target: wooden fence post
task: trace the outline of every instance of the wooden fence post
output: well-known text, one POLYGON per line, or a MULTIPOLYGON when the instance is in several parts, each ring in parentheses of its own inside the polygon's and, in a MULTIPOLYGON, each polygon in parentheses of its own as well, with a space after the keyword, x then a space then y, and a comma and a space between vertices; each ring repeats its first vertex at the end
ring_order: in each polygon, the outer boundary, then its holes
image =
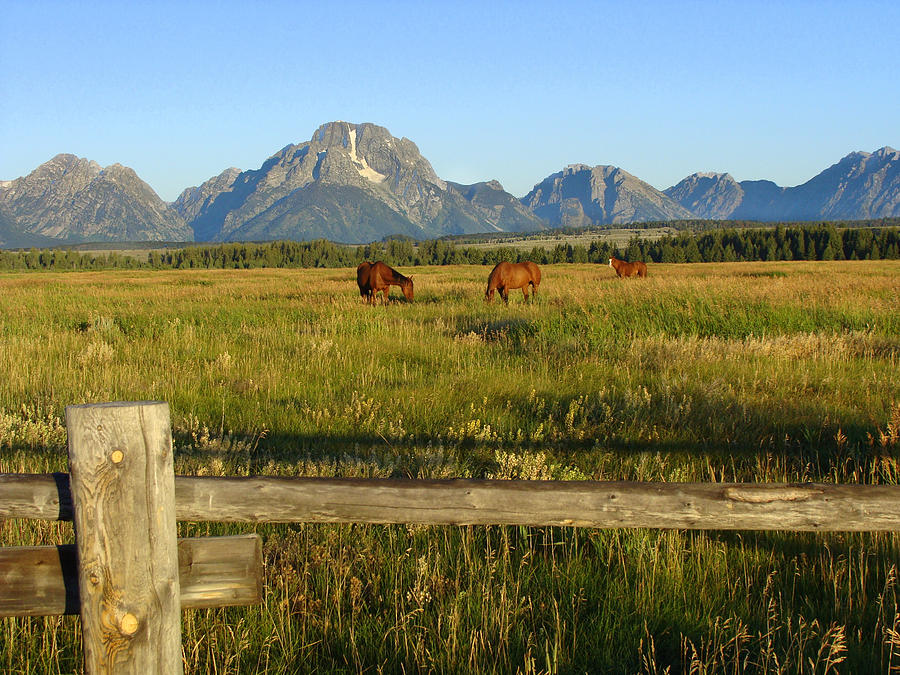
POLYGON ((80 604, 86 673, 170 674, 182 672, 179 576, 171 431, 168 403, 162 402, 133 402, 70 406, 66 408, 69 459, 79 570, 80 604))

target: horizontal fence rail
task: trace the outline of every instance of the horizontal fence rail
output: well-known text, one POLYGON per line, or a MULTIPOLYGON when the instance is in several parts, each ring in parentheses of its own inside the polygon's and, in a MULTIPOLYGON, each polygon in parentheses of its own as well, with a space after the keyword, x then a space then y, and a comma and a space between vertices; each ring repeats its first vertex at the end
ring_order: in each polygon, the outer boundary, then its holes
POLYGON ((495 525, 677 529, 823 531, 900 531, 900 486, 819 484, 671 483, 600 481, 409 480, 265 477, 174 477, 170 417, 166 403, 148 401, 93 404, 66 407, 70 474, 0 474, 0 519, 68 520, 75 522, 75 545, 0 548, 0 616, 37 616, 80 612, 87 674, 182 673, 181 609, 260 603, 263 573, 259 536, 178 540, 176 521, 348 523, 454 525, 495 525))
MULTIPOLYGON (((807 483, 795 484, 606 482, 585 481, 415 480, 254 477, 227 478, 175 476, 175 515, 181 521, 350 523, 390 524, 572 526, 576 527, 682 529, 826 531, 900 531, 900 486, 807 483)), ((67 474, 0 474, 0 519, 15 518, 71 520, 72 513, 67 474)))
MULTIPOLYGON (((262 569, 261 540, 256 534, 223 537, 183 538, 177 542, 181 609, 188 609, 257 604, 262 600, 262 569)), ((67 545, 0 548, 0 616, 34 616, 74 614, 79 613, 80 599, 76 548, 74 544, 67 545)))

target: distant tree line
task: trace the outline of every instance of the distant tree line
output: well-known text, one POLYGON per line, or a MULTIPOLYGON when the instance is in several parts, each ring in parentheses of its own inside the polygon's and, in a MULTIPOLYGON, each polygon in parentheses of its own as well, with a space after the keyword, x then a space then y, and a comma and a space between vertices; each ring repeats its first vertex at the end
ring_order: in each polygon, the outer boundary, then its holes
POLYGON ((816 226, 793 227, 776 226, 770 229, 729 229, 692 233, 682 232, 653 241, 637 238, 631 240, 623 251, 625 259, 659 262, 710 262, 800 260, 871 260, 900 258, 900 228, 864 228, 840 229, 833 224, 821 224, 816 226))
MULTIPOLYGON (((807 228, 815 225, 809 222, 767 222, 740 220, 683 219, 685 220, 653 221, 608 225, 596 225, 581 227, 565 227, 529 232, 476 233, 461 235, 446 235, 440 239, 459 245, 493 243, 502 244, 527 241, 535 239, 545 240, 556 237, 563 238, 570 235, 602 235, 612 229, 627 230, 640 230, 663 229, 692 232, 703 232, 711 230, 736 229, 761 229, 774 228, 779 226, 787 228, 807 228)), ((900 227, 900 217, 882 217, 869 219, 845 221, 825 221, 815 224, 833 225, 840 230, 860 228, 883 228, 900 227)))
POLYGON ((129 255, 114 252, 99 254, 79 251, 71 249, 31 249, 26 251, 0 250, 0 270, 93 270, 116 269, 137 269, 145 266, 137 259, 129 255))
POLYGON ((839 229, 834 223, 798 226, 778 226, 761 229, 719 229, 697 232, 685 231, 653 240, 635 236, 623 248, 598 240, 587 246, 562 243, 550 248, 536 246, 530 249, 501 246, 490 248, 457 245, 443 239, 420 241, 398 237, 361 246, 345 246, 322 240, 307 242, 280 241, 276 242, 223 244, 212 246, 194 246, 162 251, 149 251, 146 261, 118 252, 99 253, 69 249, 52 249, 20 251, 0 251, 0 270, 203 269, 351 267, 364 260, 383 260, 389 264, 401 266, 463 264, 493 265, 497 262, 531 260, 540 264, 567 263, 606 263, 610 256, 656 263, 753 261, 766 260, 868 260, 900 258, 900 227, 839 229))

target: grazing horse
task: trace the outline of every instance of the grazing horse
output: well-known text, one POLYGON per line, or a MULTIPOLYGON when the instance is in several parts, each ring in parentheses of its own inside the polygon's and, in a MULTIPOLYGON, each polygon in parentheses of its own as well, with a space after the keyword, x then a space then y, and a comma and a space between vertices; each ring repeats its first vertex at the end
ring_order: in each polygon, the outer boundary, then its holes
POLYGON ((636 275, 641 278, 647 277, 647 268, 645 263, 639 261, 633 262, 628 262, 612 257, 609 260, 609 266, 613 268, 619 278, 631 277, 636 275))
POLYGON ((379 292, 383 292, 384 304, 388 302, 389 289, 391 285, 399 286, 407 300, 413 301, 413 282, 411 277, 404 276, 381 261, 377 261, 373 263, 367 261, 359 264, 357 268, 357 281, 361 296, 374 305, 379 292))
POLYGON ((533 301, 541 280, 541 272, 537 265, 529 261, 518 263, 511 263, 503 261, 497 264, 490 273, 485 298, 486 302, 492 302, 495 290, 499 291, 504 303, 508 304, 508 294, 510 289, 522 289, 524 297, 528 300, 528 285, 532 286, 532 301, 533 301))

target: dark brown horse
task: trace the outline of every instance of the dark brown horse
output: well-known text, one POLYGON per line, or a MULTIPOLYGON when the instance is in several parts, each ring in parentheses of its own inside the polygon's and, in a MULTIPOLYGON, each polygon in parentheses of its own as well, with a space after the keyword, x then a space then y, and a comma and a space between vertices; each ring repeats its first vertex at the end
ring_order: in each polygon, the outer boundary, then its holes
POLYGON ((612 257, 609 260, 609 266, 613 268, 619 278, 625 278, 637 275, 639 277, 644 279, 647 275, 647 268, 645 263, 638 261, 632 262, 628 262, 612 257))
POLYGON ((532 301, 533 301, 541 280, 541 272, 537 265, 529 261, 518 263, 511 263, 503 261, 497 264, 490 273, 485 298, 487 302, 492 302, 495 290, 499 292, 504 302, 508 304, 508 290, 521 288, 526 301, 528 297, 528 285, 532 286, 532 301))
POLYGON ((361 296, 374 305, 379 292, 383 292, 384 304, 388 302, 389 289, 391 285, 399 286, 407 300, 413 301, 413 282, 411 277, 404 276, 381 261, 377 261, 373 263, 367 261, 361 263, 357 269, 357 281, 361 296))

